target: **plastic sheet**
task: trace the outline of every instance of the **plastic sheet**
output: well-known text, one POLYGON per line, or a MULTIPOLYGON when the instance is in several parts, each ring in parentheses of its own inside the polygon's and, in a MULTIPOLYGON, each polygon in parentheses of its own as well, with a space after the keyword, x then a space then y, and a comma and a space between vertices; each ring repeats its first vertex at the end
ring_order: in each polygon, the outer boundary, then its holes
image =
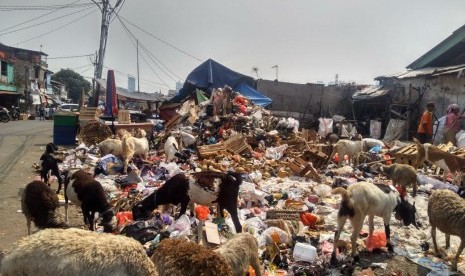
POLYGON ((391 119, 388 124, 387 128, 386 129, 385 135, 383 140, 386 141, 392 141, 400 139, 405 133, 406 121, 404 120, 395 119, 391 119))

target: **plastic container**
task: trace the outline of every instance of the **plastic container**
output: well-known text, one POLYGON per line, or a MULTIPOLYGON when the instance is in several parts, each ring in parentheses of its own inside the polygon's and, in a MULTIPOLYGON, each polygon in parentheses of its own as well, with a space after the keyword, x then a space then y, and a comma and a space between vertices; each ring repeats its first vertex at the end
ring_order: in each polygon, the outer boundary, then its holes
POLYGON ((299 261, 312 262, 316 260, 317 254, 316 248, 309 244, 303 243, 299 243, 298 241, 295 246, 293 252, 293 257, 295 261, 299 261))
POLYGON ((77 126, 78 118, 76 115, 63 115, 55 114, 54 117, 54 126, 77 126))

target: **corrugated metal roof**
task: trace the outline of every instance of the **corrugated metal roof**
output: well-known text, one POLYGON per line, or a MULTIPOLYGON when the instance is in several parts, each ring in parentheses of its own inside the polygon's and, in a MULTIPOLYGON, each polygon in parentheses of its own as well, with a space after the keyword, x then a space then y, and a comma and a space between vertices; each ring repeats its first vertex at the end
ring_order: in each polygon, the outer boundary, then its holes
MULTIPOLYGON (((165 99, 164 95, 160 96, 159 94, 142 92, 129 92, 125 89, 117 86, 116 91, 117 95, 122 96, 126 98, 136 100, 153 102, 158 101, 164 101, 165 99)), ((104 88, 102 89, 106 89, 106 80, 104 79, 96 79, 96 81, 104 88)))
POLYGON ((388 94, 390 90, 390 89, 382 87, 383 86, 369 86, 359 91, 357 91, 352 95, 352 99, 354 100, 358 100, 369 99, 384 96, 388 94))
POLYGON ((450 66, 446 67, 432 67, 424 68, 416 70, 408 70, 401 73, 399 73, 388 75, 378 77, 375 79, 392 78, 396 78, 400 79, 413 78, 421 76, 435 76, 451 74, 457 73, 461 73, 465 68, 465 64, 461 64, 461 65, 450 66))

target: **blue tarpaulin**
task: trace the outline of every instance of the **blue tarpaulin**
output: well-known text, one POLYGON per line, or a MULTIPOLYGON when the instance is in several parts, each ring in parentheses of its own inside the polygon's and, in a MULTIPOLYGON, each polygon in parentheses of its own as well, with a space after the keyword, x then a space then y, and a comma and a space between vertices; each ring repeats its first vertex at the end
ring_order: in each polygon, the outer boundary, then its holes
POLYGON ((240 93, 244 96, 250 100, 256 105, 265 107, 271 104, 272 100, 266 96, 264 95, 263 95, 252 87, 244 83, 241 83, 236 86, 234 90, 240 93))
POLYGON ((234 89, 241 83, 253 85, 253 78, 236 72, 211 59, 209 59, 200 65, 191 72, 187 77, 182 89, 180 90, 178 94, 171 99, 170 102, 180 102, 184 100, 195 92, 195 89, 200 89, 210 94, 212 90, 216 88, 221 88, 227 85, 234 89))

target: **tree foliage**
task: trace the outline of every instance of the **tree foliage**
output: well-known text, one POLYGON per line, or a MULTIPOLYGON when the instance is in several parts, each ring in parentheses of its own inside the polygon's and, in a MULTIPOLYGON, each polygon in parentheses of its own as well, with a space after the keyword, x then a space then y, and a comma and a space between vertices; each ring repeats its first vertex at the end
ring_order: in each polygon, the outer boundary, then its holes
POLYGON ((88 93, 91 88, 91 83, 85 79, 81 75, 70 69, 62 69, 56 73, 52 75, 52 80, 60 82, 65 85, 68 92, 68 98, 77 103, 80 99, 81 93, 84 89, 84 93, 88 93))

